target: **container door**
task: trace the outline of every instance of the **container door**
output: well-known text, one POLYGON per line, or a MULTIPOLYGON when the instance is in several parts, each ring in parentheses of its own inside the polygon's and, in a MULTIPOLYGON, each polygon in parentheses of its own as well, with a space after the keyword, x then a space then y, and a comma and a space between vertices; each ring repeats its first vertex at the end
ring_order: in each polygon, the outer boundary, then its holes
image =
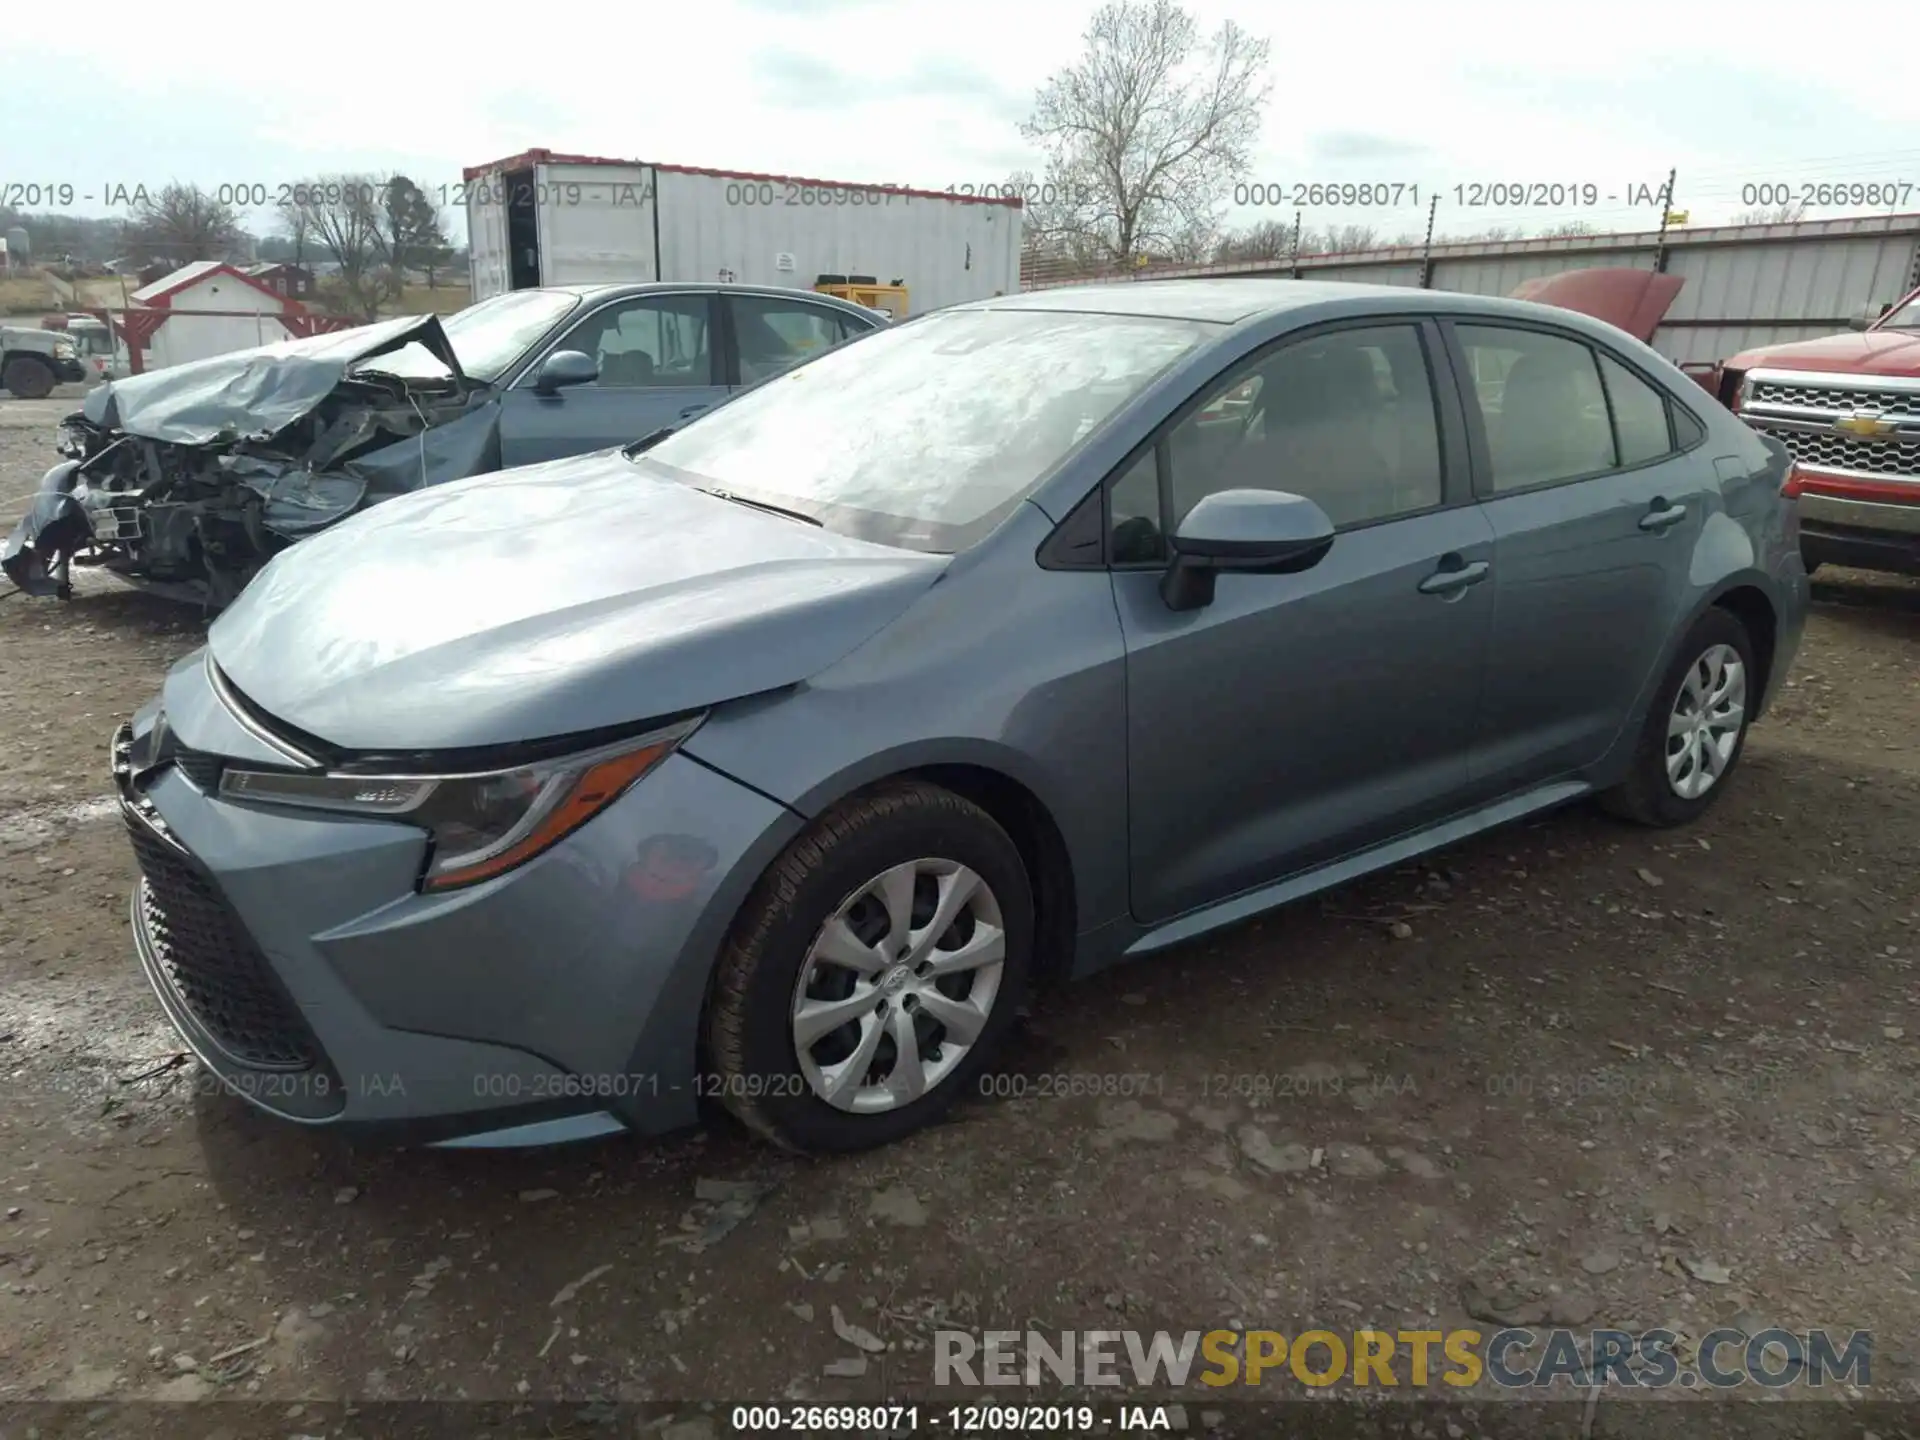
POLYGON ((529 181, 530 195, 539 219, 537 244, 541 263, 539 284, 641 283, 658 279, 655 261, 654 187, 652 167, 637 165, 555 164, 542 166, 529 181))
POLYGON ((488 174, 469 181, 465 192, 469 235, 471 296, 475 302, 510 290, 507 215, 502 175, 488 174))

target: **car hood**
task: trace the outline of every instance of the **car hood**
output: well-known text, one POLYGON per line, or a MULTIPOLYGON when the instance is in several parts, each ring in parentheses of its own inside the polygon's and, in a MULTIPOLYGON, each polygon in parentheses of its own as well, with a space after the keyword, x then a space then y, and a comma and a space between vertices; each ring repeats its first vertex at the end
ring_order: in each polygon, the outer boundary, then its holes
POLYGON ((1627 267, 1596 267, 1554 273, 1524 281, 1511 292, 1509 298, 1550 305, 1588 315, 1613 325, 1649 345, 1683 285, 1684 277, 1627 267))
POLYGON ((1743 371, 1758 368, 1840 372, 1903 377, 1920 377, 1920 330, 1884 330, 1860 332, 1844 332, 1806 341, 1750 349, 1725 362, 1725 369, 1743 371))
POLYGON ((244 436, 272 436, 312 411, 328 396, 354 363, 418 343, 447 365, 455 380, 465 383, 453 351, 437 316, 406 316, 374 324, 218 355, 116 380, 88 392, 81 413, 95 425, 150 439, 197 446, 244 436))
POLYGON ((210 629, 211 655, 232 686, 274 720, 344 750, 390 752, 499 746, 644 721, 804 681, 873 635, 937 580, 949 558, 873 544, 719 498, 653 475, 614 450, 461 481, 386 501, 278 555, 210 629))

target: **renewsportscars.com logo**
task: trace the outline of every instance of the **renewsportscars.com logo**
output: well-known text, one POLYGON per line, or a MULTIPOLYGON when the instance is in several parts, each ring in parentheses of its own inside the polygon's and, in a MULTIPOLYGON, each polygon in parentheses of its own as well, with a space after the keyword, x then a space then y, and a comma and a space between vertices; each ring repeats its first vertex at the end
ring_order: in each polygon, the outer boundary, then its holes
POLYGON ((1696 1364, 1682 1363, 1681 1336, 1668 1328, 1643 1331, 1508 1328, 1487 1335, 1478 1330, 1311 1330, 1292 1336, 1273 1330, 1143 1331, 937 1331, 934 1338, 934 1383, 939 1386, 1183 1386, 1193 1383, 1214 1387, 1263 1385, 1425 1387, 1433 1383, 1463 1389, 1487 1380, 1507 1389, 1608 1385, 1637 1388, 1821 1385, 1840 1381, 1864 1388, 1871 1384, 1872 1332, 1810 1331, 1717 1329, 1699 1340, 1696 1364))

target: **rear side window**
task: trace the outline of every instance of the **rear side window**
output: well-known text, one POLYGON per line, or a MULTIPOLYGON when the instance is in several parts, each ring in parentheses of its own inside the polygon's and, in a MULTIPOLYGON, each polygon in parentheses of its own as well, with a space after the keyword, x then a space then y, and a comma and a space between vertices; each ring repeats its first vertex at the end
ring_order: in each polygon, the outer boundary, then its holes
POLYGON ((1466 359, 1469 378, 1482 415, 1489 451, 1492 490, 1499 493, 1607 471, 1617 466, 1615 443, 1596 355, 1586 344, 1542 332, 1490 326, 1458 325, 1455 332, 1466 359))
POLYGON ((1610 357, 1602 354, 1599 362, 1611 408, 1621 466, 1632 466, 1667 455, 1674 449, 1669 431, 1667 400, 1661 393, 1610 357))

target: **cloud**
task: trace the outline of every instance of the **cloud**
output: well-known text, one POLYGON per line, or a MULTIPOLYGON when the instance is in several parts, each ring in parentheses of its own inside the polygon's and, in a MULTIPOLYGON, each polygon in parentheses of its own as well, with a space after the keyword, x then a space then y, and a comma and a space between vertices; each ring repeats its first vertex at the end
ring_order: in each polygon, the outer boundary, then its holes
POLYGON ((1311 159, 1330 161, 1360 161, 1410 158, 1429 152, 1431 147, 1426 144, 1386 135, 1357 131, 1333 131, 1317 133, 1308 137, 1306 143, 1307 152, 1311 159))
POLYGON ((750 60, 757 104, 800 110, 830 109, 864 102, 871 97, 869 81, 847 73, 826 58, 796 50, 778 49, 757 51, 750 60))

